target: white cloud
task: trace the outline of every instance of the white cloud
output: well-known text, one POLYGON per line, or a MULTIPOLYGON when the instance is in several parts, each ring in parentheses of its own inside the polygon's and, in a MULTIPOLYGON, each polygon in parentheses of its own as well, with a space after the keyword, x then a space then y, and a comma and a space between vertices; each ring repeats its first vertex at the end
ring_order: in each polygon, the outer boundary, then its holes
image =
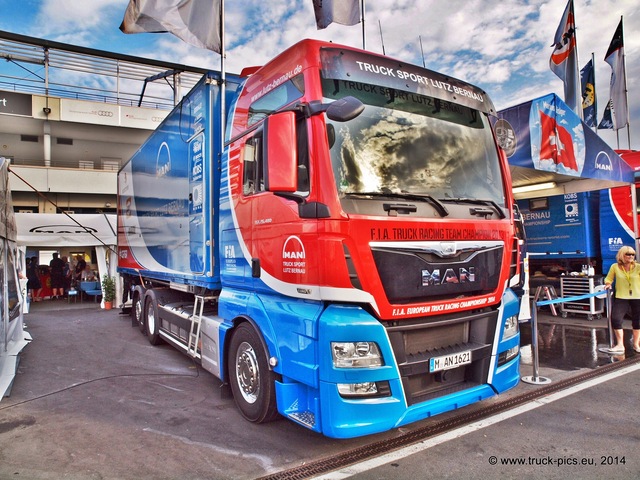
MULTIPOLYGON (((552 39, 566 4, 564 0, 370 0, 366 4, 366 41, 368 50, 382 54, 381 28, 386 54, 402 61, 421 65, 424 61, 427 67, 475 83, 489 93, 498 108, 553 92, 562 92, 562 83, 548 67, 552 39)), ((118 29, 129 0, 23 0, 22 6, 16 6, 15 0, 0 0, 0 4, 27 11, 20 18, 26 24, 4 29, 61 42, 211 69, 219 69, 220 59, 217 54, 186 45, 170 34, 123 35, 118 29)), ((362 25, 348 27, 334 24, 323 30, 316 29, 311 0, 234 0, 225 2, 226 21, 227 71, 238 73, 246 66, 261 65, 302 38, 315 38, 362 48, 362 25)), ((597 92, 602 111, 607 100, 611 68, 602 60, 622 14, 625 20, 625 46, 629 92, 637 92, 640 87, 640 13, 640 3, 636 0, 574 0, 575 6, 580 64, 584 65, 595 52, 597 92)), ((632 123, 640 134, 640 104, 630 95, 630 108, 634 117, 632 123)))
POLYGON ((94 34, 99 33, 101 28, 104 28, 104 18, 111 17, 111 13, 118 11, 122 17, 129 0, 43 0, 35 18, 34 27, 42 37, 55 36, 59 38, 68 38, 72 39, 79 34, 86 35, 91 30, 94 34))

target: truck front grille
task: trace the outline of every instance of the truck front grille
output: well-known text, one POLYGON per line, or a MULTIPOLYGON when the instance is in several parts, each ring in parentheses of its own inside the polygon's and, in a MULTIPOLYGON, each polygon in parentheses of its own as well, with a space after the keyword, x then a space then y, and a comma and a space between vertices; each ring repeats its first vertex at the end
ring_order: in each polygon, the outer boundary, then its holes
POLYGON ((408 403, 411 405, 453 392, 486 383, 490 366, 492 346, 498 317, 498 311, 488 308, 462 314, 427 317, 403 322, 384 322, 389 335, 396 360, 399 366, 403 386, 408 403), (471 363, 454 368, 430 373, 430 359, 468 351, 471 353, 471 363))
POLYGON ((372 242, 370 245, 379 276, 389 302, 393 304, 421 303, 425 301, 445 300, 454 298, 483 295, 495 291, 498 286, 505 245, 500 241, 461 241, 456 242, 372 242))

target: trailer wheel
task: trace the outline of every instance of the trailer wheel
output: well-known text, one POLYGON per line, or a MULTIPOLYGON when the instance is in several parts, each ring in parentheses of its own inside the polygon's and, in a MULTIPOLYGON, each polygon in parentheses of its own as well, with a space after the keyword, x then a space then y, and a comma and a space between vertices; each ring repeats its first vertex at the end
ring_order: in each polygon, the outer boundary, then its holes
POLYGON ((274 420, 278 415, 275 394, 275 378, 274 374, 267 365, 267 355, 255 330, 251 325, 244 323, 238 326, 231 340, 228 355, 229 379, 235 402, 241 413, 247 420, 257 423, 264 423, 274 420))
POLYGON ((144 321, 146 329, 146 333, 148 337, 149 341, 152 345, 157 345, 161 343, 161 339, 159 333, 159 324, 160 320, 155 292, 152 290, 148 290, 145 296, 144 321))

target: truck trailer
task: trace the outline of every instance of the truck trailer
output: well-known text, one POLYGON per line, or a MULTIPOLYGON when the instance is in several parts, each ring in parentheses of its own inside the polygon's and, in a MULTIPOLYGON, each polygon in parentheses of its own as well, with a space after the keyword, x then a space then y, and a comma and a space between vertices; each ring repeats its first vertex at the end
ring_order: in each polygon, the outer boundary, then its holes
POLYGON ((496 111, 486 92, 463 81, 394 59, 337 44, 304 39, 263 66, 234 75, 210 72, 190 91, 118 173, 118 269, 132 293, 132 320, 154 345, 165 341, 192 357, 230 389, 238 409, 247 420, 260 423, 283 416, 325 436, 344 438, 381 432, 488 398, 515 386, 519 379, 518 297, 510 289, 520 282, 519 247, 509 169, 504 153, 498 147, 489 119, 496 111))

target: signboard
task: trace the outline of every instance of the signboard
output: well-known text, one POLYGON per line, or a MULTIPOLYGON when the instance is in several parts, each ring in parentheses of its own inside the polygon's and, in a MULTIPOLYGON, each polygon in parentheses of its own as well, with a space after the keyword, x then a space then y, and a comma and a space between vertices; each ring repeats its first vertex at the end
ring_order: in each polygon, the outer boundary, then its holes
POLYGON ((535 199, 518 200, 518 205, 523 216, 527 240, 527 251, 532 255, 554 254, 554 258, 593 258, 599 255, 598 223, 597 219, 599 192, 581 192, 547 197, 543 203, 535 199))
POLYGON ((113 104, 65 99, 61 99, 60 104, 60 120, 65 121, 115 126, 119 126, 120 122, 120 106, 113 104))
POLYGON ((32 117, 32 99, 31 95, 4 91, 0 91, 0 113, 5 114, 25 116, 32 117))

